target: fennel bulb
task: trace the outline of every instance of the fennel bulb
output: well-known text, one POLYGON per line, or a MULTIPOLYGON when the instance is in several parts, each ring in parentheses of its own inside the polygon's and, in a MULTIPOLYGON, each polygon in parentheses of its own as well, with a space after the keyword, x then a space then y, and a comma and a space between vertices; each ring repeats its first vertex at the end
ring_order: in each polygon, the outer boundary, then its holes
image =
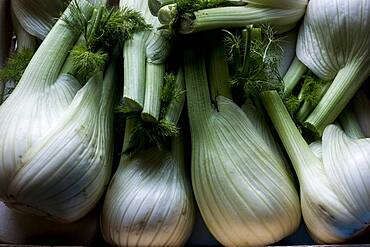
POLYGON ((297 45, 297 56, 312 72, 322 79, 327 80, 335 79, 332 84, 312 113, 308 117, 304 123, 311 129, 321 135, 325 127, 329 124, 333 122, 369 75, 370 71, 369 65, 370 61, 370 1, 366 0, 311 0, 308 5, 306 15, 299 34, 297 45))
POLYGON ((300 223, 300 215, 299 198, 282 159, 269 148, 242 110, 230 100, 222 96, 216 97, 217 111, 212 107, 208 87, 204 58, 200 55, 196 55, 195 51, 185 50, 185 73, 188 107, 192 141, 192 181, 196 200, 203 218, 209 230, 221 244, 229 246, 264 245, 276 242, 295 231, 300 223))
POLYGON ((46 132, 44 136, 25 153, 21 159, 22 167, 14 174, 8 187, 7 194, 10 199, 5 203, 9 206, 42 215, 56 221, 67 222, 72 222, 86 215, 96 204, 105 190, 111 171, 112 151, 113 105, 112 105, 114 77, 115 70, 114 65, 110 65, 103 80, 101 72, 91 78, 83 88, 79 90, 68 108, 62 115, 58 122, 46 132))
POLYGON ((311 150, 299 132, 276 91, 267 91, 260 94, 266 108, 291 160, 299 180, 301 193, 301 203, 303 218, 313 238, 317 241, 327 243, 340 243, 363 232, 369 226, 370 216, 369 192, 370 188, 370 139, 350 139, 338 126, 330 125, 325 128, 322 139, 322 147, 319 143, 311 144, 311 150))
POLYGON ((183 149, 182 145, 178 143, 180 140, 174 140, 171 152, 164 150, 160 150, 156 147, 148 149, 136 154, 132 157, 124 156, 109 186, 105 200, 101 217, 101 222, 102 232, 105 240, 109 243, 116 246, 182 246, 190 235, 194 221, 194 208, 190 184, 187 180, 184 164, 183 149))
MULTIPOLYGON (((69 52, 79 35, 72 32, 66 27, 62 20, 59 20, 36 52, 13 93, 0 108, 0 198, 5 201, 9 199, 8 194, 8 188, 17 171, 23 166, 22 162, 22 158, 29 148, 34 144, 60 119, 61 115, 68 107, 77 91, 80 87, 79 83, 73 78, 67 75, 60 75, 60 71, 69 52)), ((86 16, 92 15, 92 7, 86 2, 81 0, 81 9, 86 16)), ((68 8, 64 14, 69 17, 70 13, 68 8)))

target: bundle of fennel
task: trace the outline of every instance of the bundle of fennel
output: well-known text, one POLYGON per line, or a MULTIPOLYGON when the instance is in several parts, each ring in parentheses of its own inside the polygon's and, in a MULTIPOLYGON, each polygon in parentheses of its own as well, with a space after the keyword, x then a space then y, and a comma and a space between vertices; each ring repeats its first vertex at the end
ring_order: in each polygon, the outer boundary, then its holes
MULTIPOLYGON (((283 78, 278 74, 278 63, 282 55, 273 33, 269 28, 264 29, 248 27, 245 35, 240 36, 245 39, 240 47, 248 47, 243 50, 233 51, 232 64, 240 64, 240 67, 234 67, 233 83, 245 91, 245 95, 264 105, 283 143, 292 163, 300 184, 301 207, 304 220, 312 237, 318 242, 331 243, 340 243, 359 235, 369 227, 369 202, 370 198, 367 192, 370 188, 369 180, 370 172, 370 139, 366 139, 354 117, 347 112, 343 112, 341 122, 346 134, 337 125, 329 125, 325 127, 321 142, 315 142, 309 146, 296 126, 283 102, 285 98, 283 78), (243 63, 237 63, 240 59, 243 63)), ((227 41, 235 39, 235 35, 229 32, 227 41)), ((295 59, 292 63, 298 65, 295 59)))
POLYGON ((159 30, 159 24, 158 19, 151 15, 146 0, 131 0, 127 1, 121 0, 119 5, 126 5, 140 12, 144 17, 145 21, 151 25, 151 30, 146 30, 134 35, 133 39, 125 43, 123 50, 124 62, 124 95, 123 100, 128 111, 141 111, 142 119, 148 122, 157 122, 160 114, 160 97, 163 84, 163 80, 165 72, 165 64, 170 48, 169 36, 165 30, 159 30))
POLYGON ((139 13, 128 9, 108 9, 102 5, 95 7, 84 0, 73 0, 63 15, 53 27, 32 58, 15 90, 0 108, 0 143, 0 198, 9 206, 58 221, 69 222, 74 221, 84 216, 94 207, 105 190, 110 175, 112 151, 112 102, 115 80, 115 59, 109 62, 114 46, 132 37, 133 32, 145 30, 147 26, 139 13))
MULTIPOLYGON (((121 160, 118 168, 109 185, 102 210, 101 221, 101 227, 104 238, 108 243, 117 246, 182 246, 190 235, 194 220, 194 207, 190 184, 185 172, 184 149, 181 136, 169 138, 160 134, 162 130, 160 124, 154 124, 150 127, 137 122, 143 121, 140 116, 129 116, 126 121, 124 142, 121 160), (147 139, 147 135, 143 135, 142 131, 152 133, 151 140, 157 131, 156 145, 147 139), (170 144, 166 145, 167 140, 170 144)), ((170 91, 162 90, 161 119, 171 122, 176 126, 183 108, 185 97, 183 93, 177 95, 170 91)), ((165 87, 181 92, 184 85, 183 70, 179 69, 176 80, 166 80, 165 87)))
POLYGON ((369 22, 370 0, 116 0, 118 8, 109 8, 104 0, 71 0, 60 19, 55 21, 65 6, 63 0, 51 1, 0 0, 0 94, 13 83, 18 85, 0 107, 0 198, 9 207, 59 222, 73 222, 88 214, 103 199, 100 218, 100 227, 104 240, 115 246, 183 246, 192 232, 197 205, 208 230, 223 246, 256 246, 273 244, 294 233, 301 222, 301 215, 312 238, 319 243, 344 243, 366 232, 370 221, 370 159, 369 112, 362 109, 369 104, 368 94, 358 90, 369 75, 369 22), (117 170, 112 174, 114 99, 116 88, 123 88, 117 115, 125 118, 123 145, 117 170), (191 136, 191 168, 186 165, 184 142, 187 136, 191 136), (179 120, 185 106, 187 113, 179 120))

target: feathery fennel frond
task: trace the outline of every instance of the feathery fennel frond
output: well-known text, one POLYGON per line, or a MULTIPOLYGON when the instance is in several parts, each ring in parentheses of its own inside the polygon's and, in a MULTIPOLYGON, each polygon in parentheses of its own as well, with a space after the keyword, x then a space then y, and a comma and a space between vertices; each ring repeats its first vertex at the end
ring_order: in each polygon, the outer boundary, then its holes
POLYGON ((322 89, 325 85, 326 84, 330 82, 325 80, 320 79, 311 72, 310 71, 307 75, 303 76, 304 82, 301 90, 302 98, 312 105, 317 105, 321 98, 321 96, 322 89))
POLYGON ((170 104, 173 100, 177 100, 186 92, 183 90, 179 89, 177 85, 176 84, 176 77, 174 74, 170 73, 164 76, 164 82, 161 93, 161 110, 160 119, 163 119, 167 112, 168 108, 170 104))
POLYGON ((251 96, 258 96, 262 91, 271 90, 283 91, 283 82, 278 70, 281 55, 283 51, 279 43, 282 40, 279 38, 275 38, 275 34, 272 28, 268 26, 264 26, 260 28, 254 28, 250 25, 246 30, 244 35, 234 34, 226 31, 225 46, 233 65, 239 65, 234 69, 234 73, 231 80, 231 84, 244 90, 245 94, 245 98, 251 96))
POLYGON ((134 121, 135 126, 132 131, 128 147, 123 153, 129 155, 131 155, 150 147, 156 145, 159 149, 167 142, 169 137, 176 136, 180 135, 180 128, 173 123, 162 119, 156 123, 146 122, 142 120, 140 114, 134 114, 130 116, 130 119, 134 121))
POLYGON ((284 95, 283 100, 284 104, 288 111, 291 116, 293 117, 294 115, 298 110, 301 104, 301 103, 297 97, 293 95, 294 94, 284 95))
POLYGON ((101 6, 96 9, 95 15, 89 20, 82 12, 76 0, 71 3, 71 17, 65 17, 63 20, 70 30, 80 33, 82 29, 83 31, 84 42, 74 47, 71 52, 75 75, 82 83, 86 82, 89 77, 98 70, 102 70, 114 48, 118 45, 122 45, 125 40, 131 39, 134 33, 150 29, 152 27, 147 24, 139 12, 128 8, 109 8, 105 6, 101 6))
POLYGON ((74 47, 71 52, 73 63, 73 68, 75 72, 75 77, 81 82, 85 82, 94 74, 99 71, 101 71, 108 60, 108 53, 101 51, 92 52, 84 43, 74 47))
POLYGON ((33 55, 33 51, 29 49, 21 49, 15 53, 10 56, 4 68, 0 69, 0 81, 2 82, 11 81, 18 82, 21 78, 27 66, 32 58, 33 55))
POLYGON ((89 18, 87 18, 81 10, 77 1, 78 0, 72 0, 69 7, 71 15, 71 17, 67 16, 62 16, 61 18, 70 30, 78 34, 82 32, 84 38, 87 39, 88 28, 89 24, 90 23, 89 18))
POLYGON ((158 122, 149 122, 143 121, 140 115, 140 112, 132 112, 128 107, 124 105, 118 108, 117 111, 123 113, 125 117, 134 120, 135 126, 132 130, 128 148, 124 152, 124 154, 133 154, 154 145, 160 147, 168 142, 169 137, 179 136, 180 132, 180 128, 174 123, 165 119, 166 114, 171 103, 175 100, 179 99, 185 92, 184 90, 180 90, 176 84, 176 77, 171 73, 165 75, 164 82, 161 93, 161 112, 158 122))

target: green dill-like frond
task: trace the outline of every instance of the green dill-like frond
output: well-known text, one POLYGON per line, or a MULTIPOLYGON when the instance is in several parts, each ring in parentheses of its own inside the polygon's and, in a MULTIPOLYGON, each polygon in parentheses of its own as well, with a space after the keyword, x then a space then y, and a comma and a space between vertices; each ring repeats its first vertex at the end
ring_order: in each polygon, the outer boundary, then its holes
POLYGON ((242 40, 240 35, 231 33, 230 31, 226 30, 222 30, 226 35, 225 34, 224 40, 225 50, 227 55, 227 59, 230 61, 236 60, 236 59, 240 61, 241 59, 240 55, 241 55, 242 40))
POLYGON ((134 127, 131 133, 128 148, 122 153, 126 154, 131 155, 154 145, 160 147, 165 144, 170 137, 177 136, 180 134, 180 130, 175 124, 165 120, 161 120, 156 123, 152 123, 146 122, 141 119, 140 114, 137 114, 130 117, 134 122, 134 127))
POLYGON ((117 44, 122 44, 123 41, 131 39, 134 33, 150 29, 151 25, 147 24, 141 14, 137 11, 127 8, 108 8, 105 6, 99 6, 96 13, 90 21, 82 12, 76 0, 72 0, 70 7, 70 16, 62 17, 62 19, 66 24, 70 30, 78 33, 82 33, 86 43, 86 46, 89 47, 91 52, 95 52, 102 50, 109 53, 117 44))
POLYGON ((265 42, 266 44, 264 48, 263 61, 266 63, 273 63, 274 66, 279 63, 281 59, 281 55, 283 51, 281 46, 280 43, 283 42, 283 37, 278 38, 276 37, 276 33, 271 26, 264 26, 261 28, 265 37, 266 37, 265 42))
POLYGON ((69 7, 70 11, 70 15, 68 16, 62 16, 61 18, 70 30, 76 33, 82 33, 86 41, 88 38, 87 36, 88 32, 89 20, 84 14, 81 10, 78 4, 77 0, 72 0, 69 7))
POLYGON ((134 118, 138 117, 140 113, 138 111, 134 111, 129 107, 125 104, 121 104, 114 107, 114 112, 120 114, 121 117, 124 118, 134 118))
POLYGON ((126 8, 113 8, 109 10, 106 8, 104 8, 103 14, 95 35, 95 46, 99 47, 102 46, 106 46, 106 50, 118 44, 122 44, 126 40, 131 39, 134 33, 140 32, 142 31, 151 29, 151 25, 147 24, 144 19, 142 15, 138 12, 129 8, 125 7, 126 8))
POLYGON ((304 80, 304 81, 301 91, 302 89, 302 98, 312 105, 314 105, 318 104, 321 94, 323 86, 328 83, 328 81, 322 80, 317 77, 312 73, 308 73, 307 75, 303 76, 304 80))
POLYGON ((92 76, 95 73, 103 69, 108 59, 108 54, 102 51, 93 52, 85 44, 81 44, 76 46, 72 49, 71 54, 73 62, 73 68, 75 73, 74 75, 81 83, 86 82, 88 78, 92 76))
POLYGON ((161 97, 160 98, 162 103, 165 104, 169 104, 173 97, 173 93, 176 87, 176 79, 175 75, 171 73, 167 73, 164 77, 164 82, 161 93, 161 97))
POLYGON ((5 67, 0 70, 0 81, 4 82, 9 81, 11 81, 18 82, 21 78, 25 70, 33 56, 33 51, 29 49, 22 49, 11 55, 6 63, 5 67))
POLYGON ((254 32, 251 30, 250 35, 246 35, 245 39, 252 39, 242 41, 241 47, 248 42, 250 42, 250 47, 248 44, 248 49, 239 49, 242 58, 248 57, 248 59, 243 59, 244 62, 240 67, 236 69, 232 78, 231 83, 244 89, 246 97, 253 96, 258 96, 262 91, 273 90, 277 90, 280 94, 283 90, 283 82, 278 70, 281 54, 282 56, 282 50, 278 42, 279 40, 275 39, 273 30, 269 27, 263 27, 262 32, 263 36, 258 37, 257 33, 261 33, 261 30, 254 32))
POLYGON ((167 73, 164 77, 164 83, 161 92, 161 111, 160 118, 163 118, 167 112, 169 106, 172 101, 177 100, 185 93, 185 91, 180 89, 176 84, 176 77, 175 75, 171 73, 167 73))
POLYGON ((301 104, 301 103, 297 97, 291 94, 290 95, 286 95, 283 99, 283 101, 288 111, 293 118, 294 115, 298 110, 301 104))
POLYGON ((178 136, 181 132, 180 133, 180 128, 175 124, 174 123, 163 119, 159 121, 158 126, 160 134, 160 136, 167 138, 169 137, 178 136))
POLYGON ((124 104, 122 105, 118 105, 114 108, 114 112, 119 113, 126 114, 128 114, 133 111, 126 105, 124 104))
POLYGON ((185 92, 184 90, 179 89, 179 88, 176 84, 176 76, 172 73, 166 73, 164 77, 164 83, 161 94, 161 103, 167 105, 165 104, 170 104, 172 100, 176 100, 180 98, 185 92))

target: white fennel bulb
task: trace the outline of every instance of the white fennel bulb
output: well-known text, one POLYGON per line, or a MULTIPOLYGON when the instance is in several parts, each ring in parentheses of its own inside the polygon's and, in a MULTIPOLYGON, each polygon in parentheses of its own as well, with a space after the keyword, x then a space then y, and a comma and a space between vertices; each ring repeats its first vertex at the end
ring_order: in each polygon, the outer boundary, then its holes
POLYGON ((109 243, 115 246, 182 246, 190 235, 193 225, 195 212, 190 184, 185 173, 183 147, 179 138, 173 141, 171 152, 153 147, 133 155, 132 157, 124 156, 109 186, 105 200, 101 217, 101 226, 104 239, 109 243))
POLYGON ((102 72, 93 76, 82 89, 78 91, 69 107, 56 124, 46 132, 44 136, 25 153, 21 160, 22 165, 11 179, 7 192, 8 200, 7 205, 24 211, 42 215, 56 221, 72 222, 86 215, 96 204, 105 190, 111 172, 112 150, 112 139, 113 111, 112 106, 114 74, 114 68, 112 64, 108 69, 103 82, 102 72))
MULTIPOLYGON (((80 87, 79 83, 71 76, 60 74, 62 68, 69 51, 73 46, 79 35, 71 32, 61 21, 58 21, 35 54, 14 91, 6 101, 0 108, 0 198, 6 201, 8 198, 7 191, 10 183, 15 174, 23 165, 21 161, 23 157, 30 147, 42 138, 48 130, 59 120, 62 114, 68 107, 76 93, 80 87)), ((81 9, 88 17, 92 12, 92 7, 86 2, 81 0, 81 9)), ((69 9, 64 14, 67 18, 70 14, 69 9)))
POLYGON ((308 5, 304 21, 299 32, 296 51, 299 59, 304 64, 315 74, 321 79, 328 80, 334 80, 330 87, 314 110, 305 121, 306 125, 316 132, 321 135, 325 127, 334 121, 370 74, 370 31, 370 1, 366 0, 311 0, 308 5))
POLYGON ((311 145, 311 150, 296 127, 289 114, 276 91, 262 92, 264 104, 279 134, 293 165, 299 179, 302 211, 304 220, 312 237, 317 241, 323 243, 341 243, 365 231, 369 225, 370 217, 370 196, 368 192, 370 188, 370 139, 356 139, 348 137, 338 126, 330 125, 325 128, 322 139, 322 144, 318 142, 311 145))

